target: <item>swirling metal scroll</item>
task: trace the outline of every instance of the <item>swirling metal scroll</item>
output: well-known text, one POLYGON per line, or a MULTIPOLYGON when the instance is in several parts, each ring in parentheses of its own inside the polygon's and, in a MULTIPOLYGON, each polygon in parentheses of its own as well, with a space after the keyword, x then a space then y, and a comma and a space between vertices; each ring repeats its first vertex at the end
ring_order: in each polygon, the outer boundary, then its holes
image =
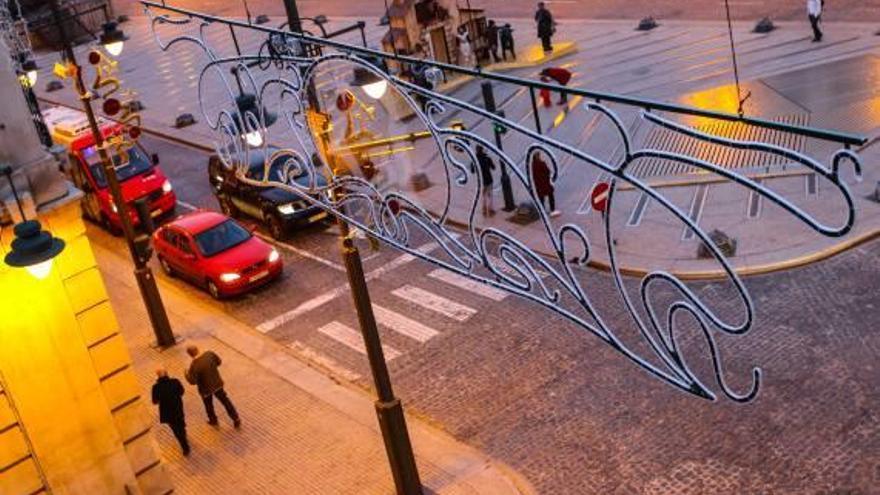
POLYGON ((242 180, 258 186, 285 188, 388 245, 460 275, 535 302, 577 324, 661 381, 699 397, 715 400, 719 393, 738 403, 755 399, 761 382, 761 370, 753 367, 750 383, 743 392, 734 390, 726 381, 716 335, 744 335, 755 325, 754 304, 738 273, 703 229, 674 203, 631 171, 634 161, 649 158, 668 160, 716 175, 764 197, 816 232, 832 237, 845 235, 852 227, 856 216, 851 193, 839 174, 842 164, 850 163, 858 176, 862 168, 857 153, 843 149, 833 155, 830 168, 803 154, 774 144, 717 137, 644 110, 640 115, 643 122, 701 142, 737 150, 751 150, 799 164, 831 184, 848 206, 840 226, 826 225, 761 182, 701 158, 663 150, 634 148, 632 136, 615 110, 594 101, 584 105, 614 127, 623 151, 617 163, 608 162, 572 145, 547 137, 471 104, 394 77, 359 55, 363 50, 310 37, 259 28, 265 40, 256 53, 221 56, 222 49, 210 46, 204 31, 219 20, 206 17, 157 14, 158 6, 148 6, 155 38, 164 51, 184 42, 197 46, 206 57, 199 84, 199 99, 205 122, 218 135, 216 149, 223 162, 232 168, 235 157, 266 146, 252 147, 240 136, 251 131, 269 133, 266 107, 281 115, 291 141, 282 149, 266 154, 263 177, 247 177, 244 170, 236 170, 242 180), (560 156, 600 170, 610 178, 609 211, 622 182, 650 197, 703 243, 734 289, 740 308, 738 318, 721 317, 675 275, 658 269, 642 277, 634 291, 621 272, 610 219, 604 221, 604 243, 613 285, 642 342, 637 346, 624 340, 605 319, 587 293, 577 273, 594 257, 591 242, 583 228, 571 222, 556 226, 544 208, 538 208, 540 227, 554 256, 542 255, 502 228, 477 226, 476 217, 482 190, 475 149, 478 145, 487 150, 536 204, 541 204, 529 164, 537 153, 547 158, 552 180, 556 182, 560 156), (318 137, 324 129, 315 129, 308 116, 310 86, 321 69, 333 63, 352 64, 375 75, 399 93, 436 144, 446 187, 445 205, 429 210, 414 196, 381 190, 370 181, 322 161, 318 137), (454 109, 506 127, 512 136, 527 143, 523 157, 507 153, 477 133, 440 123, 454 109), (682 350, 679 322, 684 317, 695 323, 716 387, 711 387, 690 364, 695 357, 682 350), (454 190, 471 185, 466 227, 452 227, 450 220, 454 190), (228 98, 228 106, 216 111, 218 102, 205 99, 210 75, 228 98), (256 95, 256 111, 241 111, 236 105, 236 86, 256 95), (322 45, 323 57, 307 58, 299 55, 308 43, 322 45), (162 27, 190 27, 190 32, 163 40, 162 27), (662 286, 676 295, 659 306, 656 295, 662 286), (417 247, 415 239, 429 238, 438 249, 430 251, 417 247))

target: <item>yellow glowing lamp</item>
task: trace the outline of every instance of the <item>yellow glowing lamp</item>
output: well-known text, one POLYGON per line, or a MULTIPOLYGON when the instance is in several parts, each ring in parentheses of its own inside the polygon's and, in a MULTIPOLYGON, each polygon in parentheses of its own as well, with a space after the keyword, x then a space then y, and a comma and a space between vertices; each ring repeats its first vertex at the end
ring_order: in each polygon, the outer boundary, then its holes
POLYGON ((61 79, 66 79, 74 76, 76 71, 75 67, 71 64, 64 62, 56 62, 53 67, 53 74, 57 77, 61 79))

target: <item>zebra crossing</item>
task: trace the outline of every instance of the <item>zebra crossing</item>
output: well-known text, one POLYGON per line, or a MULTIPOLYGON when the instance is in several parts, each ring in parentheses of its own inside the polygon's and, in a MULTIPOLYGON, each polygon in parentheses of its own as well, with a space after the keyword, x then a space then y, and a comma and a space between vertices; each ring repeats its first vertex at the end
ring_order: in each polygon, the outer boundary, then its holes
MULTIPOLYGON (((432 327, 430 321, 445 321, 452 325, 462 325, 480 313, 476 306, 485 303, 496 303, 506 299, 509 293, 442 268, 429 271, 424 281, 437 286, 431 290, 423 283, 408 281, 390 291, 390 300, 371 304, 379 328, 389 330, 397 337, 395 342, 404 342, 407 348, 425 344, 443 332, 432 327)), ((299 352, 306 350, 312 355, 321 354, 314 349, 329 346, 337 352, 353 352, 355 356, 364 357, 367 353, 360 330, 335 318, 318 327, 314 333, 305 337, 313 340, 309 344, 295 339, 288 347, 299 352)), ((382 345, 385 359, 390 362, 405 354, 403 346, 386 342, 382 345)), ((321 357, 322 361, 330 361, 336 369, 341 365, 331 358, 321 357)), ((360 377, 357 373, 345 370, 348 377, 360 377)), ((546 276, 545 272, 538 271, 538 276, 546 276)))

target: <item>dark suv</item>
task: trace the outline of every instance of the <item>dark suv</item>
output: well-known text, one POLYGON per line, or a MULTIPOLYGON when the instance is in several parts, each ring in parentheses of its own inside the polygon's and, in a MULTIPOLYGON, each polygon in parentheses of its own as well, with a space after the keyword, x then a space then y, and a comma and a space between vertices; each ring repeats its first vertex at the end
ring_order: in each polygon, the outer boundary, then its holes
MULTIPOLYGON (((264 225, 275 239, 281 239, 292 230, 325 221, 329 216, 327 212, 304 199, 301 195, 281 188, 256 186, 242 182, 235 175, 234 171, 225 167, 218 156, 214 155, 209 160, 208 167, 209 181, 223 213, 231 217, 244 215, 255 219, 264 225)), ((270 156, 278 149, 270 147, 265 150, 259 149, 250 151, 248 157, 249 161, 246 174, 249 179, 262 180, 266 153, 270 156)), ((271 165, 270 177, 280 181, 285 160, 281 158, 271 165)), ((306 187, 310 178, 304 172, 293 179, 306 187)), ((321 174, 316 179, 319 186, 326 185, 326 179, 321 174)), ((243 152, 238 157, 237 163, 243 159, 243 152)))

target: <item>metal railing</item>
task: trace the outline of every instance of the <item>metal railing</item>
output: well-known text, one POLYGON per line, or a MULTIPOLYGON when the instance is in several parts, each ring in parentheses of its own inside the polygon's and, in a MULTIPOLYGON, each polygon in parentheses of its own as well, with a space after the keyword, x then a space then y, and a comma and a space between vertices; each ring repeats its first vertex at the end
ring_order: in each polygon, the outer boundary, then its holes
POLYGON ((668 160, 713 175, 762 197, 822 236, 845 236, 853 227, 856 213, 852 194, 839 172, 848 163, 859 177, 862 163, 853 148, 868 142, 863 136, 689 107, 647 99, 568 87, 401 55, 196 12, 153 1, 144 1, 159 46, 171 51, 177 43, 192 43, 202 48, 208 59, 201 76, 215 75, 230 99, 226 107, 200 100, 206 123, 215 131, 220 159, 233 168, 233 157, 255 148, 242 138, 248 132, 269 132, 269 102, 295 137, 268 158, 265 176, 259 179, 241 178, 256 186, 283 188, 300 194, 338 218, 386 244, 465 277, 508 292, 545 307, 591 333, 657 379, 700 398, 715 399, 719 393, 736 402, 751 401, 757 394, 762 373, 755 367, 751 385, 742 393, 732 390, 725 381, 716 335, 745 335, 754 325, 754 304, 734 266, 698 221, 634 172, 632 165, 639 160, 668 160), (443 205, 428 209, 420 195, 384 190, 338 166, 327 140, 331 108, 317 112, 306 103, 317 73, 334 64, 351 66, 387 83, 430 133, 437 147, 435 176, 444 188, 443 205), (646 196, 704 246, 731 288, 732 299, 741 309, 737 317, 722 316, 682 280, 663 269, 646 271, 635 288, 625 283, 610 210, 621 184, 646 196), (438 93, 388 73, 375 59, 426 65, 462 76, 508 84, 529 91, 533 101, 535 92, 544 89, 583 97, 585 109, 607 124, 620 150, 609 161, 591 154, 578 145, 544 135, 538 123, 536 130, 453 96, 438 93), (830 184, 829 194, 837 194, 846 205, 840 223, 829 226, 761 181, 684 151, 640 148, 612 104, 640 111, 640 122, 702 144, 763 154, 801 167, 830 184), (543 161, 551 185, 559 179, 560 163, 567 160, 595 169, 610 185, 596 240, 591 241, 582 225, 555 220, 544 207, 537 185, 536 161, 543 161), (486 151, 530 204, 537 205, 535 235, 549 247, 550 255, 537 252, 528 241, 502 227, 478 224, 476 214, 483 190, 478 164, 478 147, 486 151), (678 115, 734 122, 841 145, 828 166, 798 151, 777 144, 716 136, 673 120, 678 115), (322 57, 304 57, 299 50, 266 50, 219 58, 204 35, 205 28, 217 24, 254 33, 321 47, 322 57), (581 269, 599 255, 598 244, 611 275, 610 289, 616 292, 641 345, 633 345, 618 324, 608 321, 588 294, 581 269), (678 319, 690 316, 707 351, 702 357, 709 370, 696 371, 684 355, 694 351, 680 348, 678 319), (440 123, 452 110, 504 127, 507 151, 496 133, 494 142, 473 131, 440 123), (233 67, 240 92, 253 91, 259 104, 249 110, 235 107, 237 85, 227 80, 233 67), (192 27, 192 32, 162 41, 161 30, 163 26, 192 27), (676 297, 661 304, 654 299, 664 286, 676 297), (416 243, 427 238, 438 246, 435 252, 426 252, 416 243), (465 210, 465 215, 453 229, 453 210, 465 210), (282 173, 269 176, 270 164, 282 162, 282 173), (717 386, 709 386, 700 374, 711 373, 717 386), (316 176, 330 174, 329 181, 317 181, 316 176))

